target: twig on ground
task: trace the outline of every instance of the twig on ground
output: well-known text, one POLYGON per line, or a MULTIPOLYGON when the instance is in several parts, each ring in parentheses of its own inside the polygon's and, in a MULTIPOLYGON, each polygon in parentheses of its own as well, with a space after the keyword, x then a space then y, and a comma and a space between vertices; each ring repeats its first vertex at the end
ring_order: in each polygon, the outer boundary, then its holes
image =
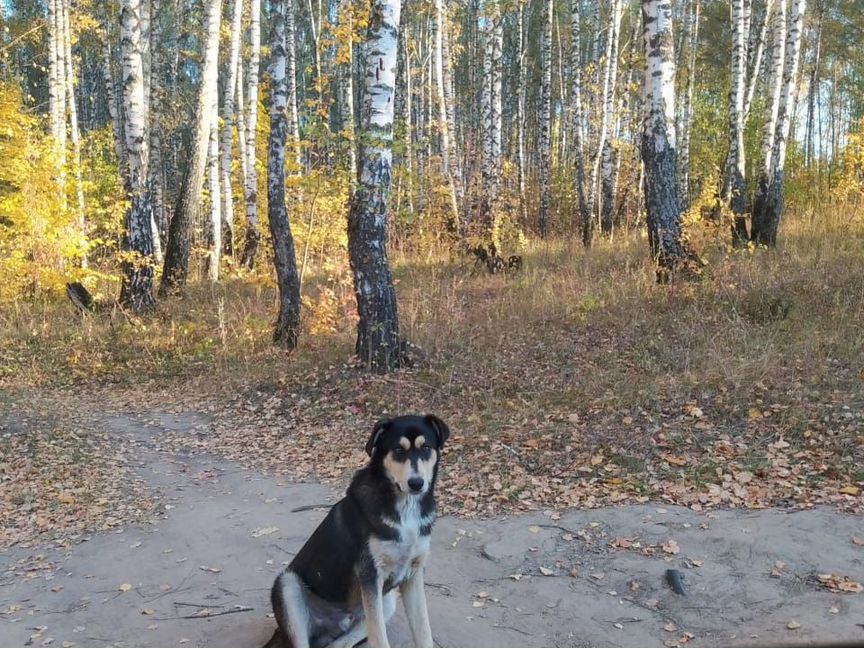
POLYGON ((251 607, 240 607, 242 608, 237 608, 209 614, 198 614, 167 617, 152 617, 152 619, 161 621, 166 620, 204 619, 207 619, 230 614, 246 612, 255 610, 251 607))

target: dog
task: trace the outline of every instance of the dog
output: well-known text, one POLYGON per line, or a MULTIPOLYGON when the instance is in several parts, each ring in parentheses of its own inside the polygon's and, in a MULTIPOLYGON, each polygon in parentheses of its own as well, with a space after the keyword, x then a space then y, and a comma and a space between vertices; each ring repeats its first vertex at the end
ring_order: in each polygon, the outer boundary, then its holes
POLYGON ((396 609, 396 590, 400 591, 410 629, 416 648, 434 648, 424 590, 424 566, 430 550, 430 536, 436 513, 435 486, 442 449, 450 434, 448 426, 436 416, 402 416, 376 423, 365 448, 370 461, 354 475, 344 498, 337 502, 273 585, 271 599, 278 628, 266 648, 351 648, 367 639, 371 648, 390 648, 385 625, 396 609))

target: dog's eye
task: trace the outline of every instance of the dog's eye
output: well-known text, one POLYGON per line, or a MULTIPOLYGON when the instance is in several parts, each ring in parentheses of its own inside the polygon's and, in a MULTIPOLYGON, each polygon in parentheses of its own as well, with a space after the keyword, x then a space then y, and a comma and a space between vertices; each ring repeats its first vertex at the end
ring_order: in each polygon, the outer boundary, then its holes
POLYGON ((396 459, 404 459, 406 456, 406 450, 403 448, 399 447, 392 450, 393 454, 396 459))

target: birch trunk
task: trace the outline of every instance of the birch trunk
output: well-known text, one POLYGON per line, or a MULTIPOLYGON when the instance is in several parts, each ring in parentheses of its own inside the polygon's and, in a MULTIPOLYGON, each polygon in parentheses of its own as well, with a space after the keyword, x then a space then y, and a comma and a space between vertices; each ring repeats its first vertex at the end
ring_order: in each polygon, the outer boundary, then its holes
MULTIPOLYGON (((82 182, 81 159, 81 148, 75 89, 75 74, 71 52, 70 6, 68 0, 57 0, 62 7, 62 38, 64 53, 64 70, 66 98, 66 102, 69 118, 69 133, 72 146, 72 163, 75 185, 76 203, 78 226, 82 236, 85 236, 84 194, 82 182)), ((86 266, 86 256, 83 260, 86 266)))
POLYGON ((126 226, 124 249, 135 257, 124 262, 124 281, 121 292, 120 302, 136 312, 143 312, 151 309, 156 305, 152 290, 154 277, 152 220, 147 184, 148 172, 148 150, 147 127, 145 119, 144 72, 141 43, 141 0, 121 0, 121 47, 123 62, 123 96, 125 115, 124 129, 126 154, 129 166, 129 199, 131 204, 126 216, 126 226))
POLYGON ((525 45, 525 4, 524 0, 519 0, 517 35, 518 74, 517 107, 517 166, 520 206, 521 221, 523 225, 527 220, 526 180, 525 142, 526 96, 526 71, 525 58, 526 54, 525 45))
POLYGON ((771 0, 767 0, 765 11, 761 20, 754 53, 754 44, 751 42, 748 46, 749 72, 748 77, 747 89, 744 102, 744 120, 746 124, 748 118, 763 62, 767 32, 772 13, 772 4, 771 0))
POLYGON ((247 97, 248 105, 246 127, 246 157, 247 173, 245 191, 246 223, 246 236, 241 265, 249 269, 253 269, 260 240, 260 229, 258 221, 257 190, 258 181, 256 164, 257 148, 258 86, 260 58, 260 22, 261 0, 251 0, 250 19, 250 58, 247 79, 248 86, 247 97))
POLYGON ((227 82, 224 91, 222 109, 221 172, 221 216, 223 235, 223 248, 227 254, 233 255, 234 245, 234 210, 231 174, 233 146, 233 131, 235 112, 235 99, 237 95, 238 75, 240 64, 240 48, 242 24, 243 0, 233 0, 227 82))
POLYGON ((553 0, 544 0, 541 48, 541 86, 539 116, 540 191, 540 200, 538 222, 540 236, 544 238, 548 235, 550 215, 551 171, 551 125, 552 81, 552 35, 554 4, 553 0))
POLYGON ((501 180, 501 144, 502 126, 501 103, 501 52, 503 31, 499 4, 497 0, 491 0, 485 4, 481 27, 484 44, 483 57, 483 83, 481 97, 481 107, 483 127, 483 141, 482 190, 480 216, 481 235, 493 256, 497 253, 491 240, 501 180))
POLYGON ((754 200, 751 233, 751 240, 762 227, 766 207, 767 193, 771 178, 771 155, 773 147, 782 89, 786 41, 787 8, 785 0, 773 0, 771 61, 767 86, 768 108, 763 128, 760 149, 760 168, 754 200))
POLYGON ((791 127, 795 100, 804 16, 806 8, 806 0, 793 0, 789 17, 785 45, 782 87, 773 144, 771 154, 770 183, 766 192, 765 207, 757 224, 755 220, 751 237, 754 242, 771 247, 776 245, 777 234, 784 207, 784 172, 787 143, 791 127))
POLYGON ((164 261, 162 240, 167 234, 167 218, 164 205, 164 170, 163 166, 161 130, 159 120, 162 108, 163 91, 162 86, 162 32, 158 27, 160 0, 150 0, 151 19, 150 40, 150 62, 149 115, 148 119, 149 131, 149 175, 152 212, 152 226, 155 263, 160 264, 164 261))
POLYGON ((184 290, 189 275, 189 260, 193 225, 200 221, 201 198, 210 147, 210 135, 213 122, 213 111, 217 103, 218 57, 221 14, 221 0, 207 0, 205 12, 205 26, 203 44, 203 62, 197 105, 196 123, 191 154, 179 193, 177 205, 170 226, 163 273, 160 288, 160 295, 184 290))
POLYGON ((610 128, 610 123, 614 118, 616 125, 619 119, 615 115, 615 102, 617 83, 620 42, 620 25, 623 9, 622 4, 620 0, 612 3, 612 9, 613 15, 610 27, 610 35, 611 45, 607 63, 606 87, 604 95, 604 112, 606 123, 601 158, 601 185, 600 222, 602 232, 608 235, 612 233, 613 227, 613 215, 615 191, 615 154, 613 139, 617 141, 617 125, 610 128))
POLYGON ((237 128, 238 140, 238 158, 240 162, 241 178, 241 186, 244 192, 246 187, 248 171, 246 131, 246 120, 245 115, 243 62, 242 59, 238 61, 237 82, 236 87, 235 116, 237 128))
POLYGON ((463 199, 463 184, 456 125, 456 118, 454 100, 453 74, 451 68, 450 33, 445 27, 442 37, 443 81, 443 99, 445 107, 447 126, 449 138, 449 171, 453 182, 457 205, 461 207, 463 199))
POLYGON ((300 284, 296 261, 295 248, 286 206, 285 191, 285 171, 286 149, 291 118, 289 104, 290 88, 294 83, 294 79, 289 77, 287 60, 292 54, 286 55, 286 31, 290 33, 291 47, 293 51, 293 8, 288 6, 291 0, 275 0, 271 2, 270 127, 270 135, 268 147, 268 210, 269 224, 274 250, 274 259, 279 289, 279 310, 274 333, 274 342, 288 349, 296 349, 300 326, 300 284))
POLYGON ((291 157, 294 173, 299 173, 302 167, 300 144, 297 89, 296 80, 297 74, 296 65, 295 26, 293 0, 287 0, 285 14, 285 46, 286 68, 287 113, 287 130, 288 142, 291 148, 291 157))
POLYGON ((206 266, 209 281, 214 283, 219 281, 221 260, 222 242, 222 189, 220 182, 219 128, 218 105, 218 93, 213 93, 213 99, 208 113, 211 120, 208 147, 208 171, 210 202, 210 215, 208 231, 208 239, 209 249, 206 266))
POLYGON ((407 362, 400 338, 396 297, 387 256, 388 202, 391 181, 393 130, 393 101, 401 4, 400 0, 373 0, 365 46, 365 83, 361 140, 360 172, 357 190, 352 200, 348 220, 349 254, 353 276, 359 317, 356 350, 361 361, 374 371, 385 372, 407 362))
POLYGON ((458 235, 459 231, 459 212, 458 199, 452 174, 451 161, 454 157, 452 147, 447 110, 444 68, 445 64, 443 43, 447 22, 443 0, 435 0, 435 32, 434 63, 437 98, 438 128, 441 140, 441 150, 442 170, 448 193, 450 213, 450 221, 449 226, 452 233, 458 235))
POLYGON ((671 0, 642 0, 642 12, 646 53, 645 89, 646 111, 641 147, 645 173, 645 192, 650 250, 659 267, 658 279, 662 281, 684 261, 686 254, 681 241, 681 218, 676 171, 675 130, 674 124, 675 100, 671 0))
MULTIPOLYGON (((819 72, 822 44, 823 16, 823 7, 819 5, 818 10, 816 40, 811 68, 809 76, 805 133, 805 164, 808 168, 814 163, 815 133, 814 121, 816 109, 816 103, 819 92, 819 72)), ((817 171, 818 169, 818 158, 817 160, 817 171)))
POLYGON ((410 58, 407 47, 407 39, 404 33, 400 33, 399 46, 399 57, 401 64, 401 75, 404 90, 401 105, 403 111, 402 116, 404 127, 404 137, 406 177, 406 192, 409 212, 414 213, 414 156, 412 118, 412 112, 413 94, 410 58))
POLYGON ((746 244, 747 238, 744 132, 744 112, 746 60, 745 0, 731 0, 732 45, 731 78, 729 113, 729 151, 725 176, 723 199, 729 206, 733 214, 734 222, 732 233, 733 245, 738 246, 746 244))
POLYGON ((679 133, 679 196, 682 212, 689 209, 691 200, 689 183, 690 171, 690 136, 693 119, 693 111, 692 106, 696 69, 696 58, 699 34, 700 0, 690 0, 687 23, 687 35, 685 39, 688 47, 687 76, 686 86, 683 96, 683 105, 681 111, 681 119, 679 133))
POLYGON ((585 163, 584 120, 582 100, 581 19, 581 0, 571 0, 570 6, 571 16, 571 67, 572 81, 571 96, 573 121, 572 128, 575 153, 575 186, 578 210, 578 223, 583 224, 590 219, 585 188, 585 163))
POLYGON ((609 124, 614 108, 614 101, 617 72, 618 44, 621 15, 621 0, 612 0, 610 9, 611 13, 606 47, 604 80, 602 89, 603 103, 596 153, 592 162, 592 169, 588 189, 587 209, 589 218, 583 223, 582 240, 586 247, 592 244, 595 220, 595 207, 597 203, 598 179, 602 162, 605 156, 609 164, 604 166, 604 175, 607 170, 611 175, 611 147, 607 152, 609 124))

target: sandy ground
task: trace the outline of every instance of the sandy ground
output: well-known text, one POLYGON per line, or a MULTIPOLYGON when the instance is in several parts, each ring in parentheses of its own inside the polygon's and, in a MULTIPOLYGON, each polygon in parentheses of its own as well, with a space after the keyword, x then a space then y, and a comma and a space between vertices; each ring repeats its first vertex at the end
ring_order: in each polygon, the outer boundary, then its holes
MULTIPOLYGON (((825 509, 791 512, 773 510, 700 512, 650 504, 583 511, 560 511, 482 521, 441 518, 436 525, 426 585, 435 644, 444 647, 733 646, 864 640, 864 594, 830 592, 819 585, 814 575, 833 573, 864 583, 864 547, 852 543, 852 535, 864 536, 864 520, 825 509), (685 574, 686 596, 673 593, 663 577, 671 567, 685 574)), ((158 429, 127 418, 104 417, 102 425, 137 442, 140 474, 163 495, 167 515, 156 525, 128 527, 113 533, 97 534, 67 550, 12 549, 0 553, 0 648, 30 645, 121 647, 206 646, 210 648, 254 648, 264 644, 275 628, 268 602, 271 581, 324 515, 324 508, 291 513, 292 508, 332 502, 341 494, 326 486, 294 483, 244 470, 233 464, 208 456, 179 456, 158 446, 158 429)), ((411 645, 401 608, 389 626, 393 648, 411 645)), ((199 419, 191 414, 184 416, 155 415, 163 429, 190 430, 199 419)))

